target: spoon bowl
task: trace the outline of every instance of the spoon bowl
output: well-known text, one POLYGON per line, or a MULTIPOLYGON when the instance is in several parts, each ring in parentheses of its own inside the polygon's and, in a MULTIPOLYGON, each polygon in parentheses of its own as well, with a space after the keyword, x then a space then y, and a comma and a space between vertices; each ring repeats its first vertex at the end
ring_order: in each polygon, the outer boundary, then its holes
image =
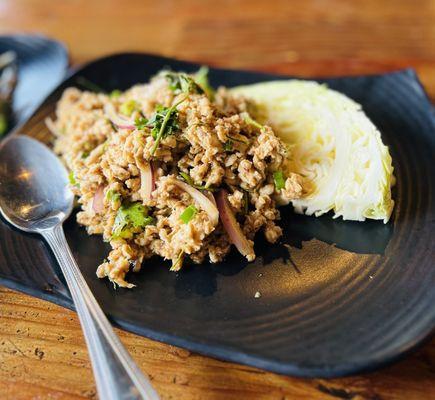
POLYGON ((67 171, 60 161, 46 146, 34 139, 24 136, 13 136, 1 145, 0 150, 0 209, 5 219, 16 227, 25 231, 39 233, 62 222, 72 213, 74 196, 69 188, 67 171))
POLYGON ((35 140, 25 136, 13 136, 0 146, 0 211, 7 221, 21 230, 41 234, 50 246, 58 262, 70 291, 81 323, 88 349, 100 398, 106 400, 158 400, 158 396, 147 379, 141 372, 119 340, 88 286, 70 250, 63 231, 62 223, 72 212, 74 196, 69 188, 67 171, 58 158, 44 145, 35 140))

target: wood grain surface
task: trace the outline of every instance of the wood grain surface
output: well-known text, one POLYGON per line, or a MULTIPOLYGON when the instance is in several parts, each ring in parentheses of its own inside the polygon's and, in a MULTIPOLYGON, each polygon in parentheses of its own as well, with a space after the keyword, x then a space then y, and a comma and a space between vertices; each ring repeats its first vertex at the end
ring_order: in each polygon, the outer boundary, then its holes
MULTIPOLYGON (((410 67, 416 69, 431 98, 435 99, 435 0, 403 1, 349 1, 327 0, 305 1, 168 1, 119 0, 99 1, 77 0, 0 0, 0 33, 39 32, 64 41, 70 50, 72 63, 80 63, 105 54, 124 51, 145 51, 220 66, 261 70, 291 74, 304 77, 372 73, 410 67)), ((435 340, 430 341, 418 351, 392 366, 374 373, 334 380, 307 380, 285 377, 251 368, 211 359, 123 332, 118 334, 142 369, 151 376, 153 383, 163 399, 372 399, 435 399, 435 340)), ((96 395, 88 357, 77 318, 74 313, 55 305, 0 287, 0 399, 12 400, 47 399, 94 399, 96 395)))

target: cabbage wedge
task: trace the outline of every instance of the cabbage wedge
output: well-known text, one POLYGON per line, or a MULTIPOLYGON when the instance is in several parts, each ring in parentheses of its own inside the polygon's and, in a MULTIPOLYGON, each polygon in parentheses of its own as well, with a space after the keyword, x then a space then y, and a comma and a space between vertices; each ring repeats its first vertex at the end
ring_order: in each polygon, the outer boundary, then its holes
POLYGON ((332 210, 335 218, 341 217, 345 220, 363 221, 367 218, 388 221, 391 215, 394 204, 391 195, 391 188, 394 183, 392 160, 387 147, 382 142, 380 132, 363 112, 361 106, 344 95, 315 82, 309 81, 290 80, 261 83, 233 88, 232 93, 242 95, 254 102, 254 108, 250 114, 260 122, 269 124, 274 128, 275 132, 289 147, 289 169, 302 175, 308 183, 308 191, 305 196, 292 202, 296 212, 319 216, 332 210))

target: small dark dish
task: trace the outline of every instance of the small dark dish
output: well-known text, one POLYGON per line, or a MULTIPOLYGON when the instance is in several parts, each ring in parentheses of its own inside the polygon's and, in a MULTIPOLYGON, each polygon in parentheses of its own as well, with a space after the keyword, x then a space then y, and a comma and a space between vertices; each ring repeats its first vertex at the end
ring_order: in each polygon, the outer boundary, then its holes
MULTIPOLYGON (((248 265, 234 250, 223 264, 191 266, 176 274, 168 271, 168 265, 157 259, 145 263, 141 272, 128 278, 139 286, 132 290, 114 290, 110 283, 96 278, 94 270, 107 252, 101 237, 88 237, 71 217, 65 227, 69 243, 90 286, 103 309, 118 326, 145 336, 212 356, 291 375, 332 377, 370 370, 390 362, 411 350, 432 332, 435 326, 434 210, 435 184, 433 165, 435 150, 435 132, 432 108, 414 72, 409 70, 383 75, 319 80, 359 101, 368 115, 381 130, 384 142, 390 146, 397 182, 394 192, 396 207, 390 223, 370 221, 363 223, 332 220, 328 215, 317 219, 293 214, 290 208, 281 210, 284 235, 282 243, 291 245, 290 255, 284 244, 272 246, 260 241, 256 243, 257 261, 248 265), (253 297, 257 291, 261 292, 261 298, 253 297)), ((0 225, 0 277, 3 284, 68 307, 72 305, 53 257, 40 239, 19 233, 2 221, 0 225)), ((48 133, 43 121, 51 113, 63 89, 76 83, 78 77, 83 77, 108 91, 118 88, 125 89, 136 83, 145 81, 164 66, 191 71, 198 65, 142 54, 121 54, 97 60, 74 73, 51 94, 20 131, 46 142, 48 133)), ((211 84, 230 86, 283 78, 259 73, 210 69, 211 84)))
MULTIPOLYGON (((13 52, 16 56, 16 61, 13 63, 17 73, 13 96, 8 96, 12 104, 7 104, 8 124, 8 131, 16 125, 24 121, 33 113, 35 109, 42 101, 55 87, 62 80, 65 75, 68 64, 68 55, 64 46, 59 42, 52 40, 40 35, 6 35, 0 37, 0 55, 7 52, 13 52)), ((0 87, 0 101, 2 97, 0 87)))

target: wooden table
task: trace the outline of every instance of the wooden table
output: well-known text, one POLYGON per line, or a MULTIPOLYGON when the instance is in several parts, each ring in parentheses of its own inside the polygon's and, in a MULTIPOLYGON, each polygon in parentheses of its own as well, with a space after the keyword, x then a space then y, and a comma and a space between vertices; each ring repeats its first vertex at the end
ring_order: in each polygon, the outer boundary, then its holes
MULTIPOLYGON (((72 63, 82 62, 104 54, 123 51, 146 51, 221 66, 256 69, 305 76, 371 73, 412 66, 417 70, 431 97, 435 100, 435 1, 382 1, 378 0, 346 1, 221 1, 91 1, 87 0, 37 1, 0 0, 0 33, 23 32, 41 32, 64 41, 70 49, 72 63)), ((150 375, 154 385, 164 399, 372 399, 435 399, 435 341, 430 342, 414 354, 393 366, 374 373, 342 379, 328 380, 317 379, 307 380, 285 377, 255 369, 214 360, 120 331, 121 338, 143 370, 150 375)), ((0 287, 0 400, 45 399, 91 399, 96 397, 89 361, 76 315, 72 312, 45 302, 0 287)))

